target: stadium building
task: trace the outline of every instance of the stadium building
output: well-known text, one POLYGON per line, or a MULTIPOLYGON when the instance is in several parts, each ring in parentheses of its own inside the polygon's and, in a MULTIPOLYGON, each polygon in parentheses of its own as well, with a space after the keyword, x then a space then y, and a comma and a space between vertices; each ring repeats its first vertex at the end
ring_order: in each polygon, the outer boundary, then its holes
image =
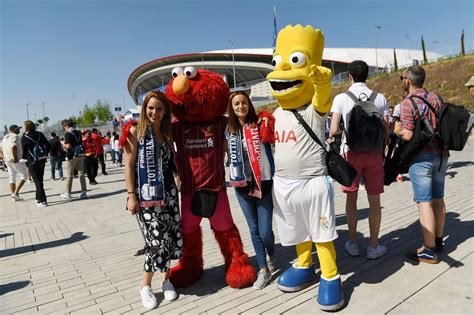
MULTIPOLYGON (((270 93, 270 86, 265 77, 273 68, 271 64, 273 51, 271 48, 266 49, 245 49, 223 50, 167 56, 147 62, 134 70, 128 78, 128 90, 135 103, 139 105, 147 92, 154 90, 163 90, 171 79, 171 72, 173 68, 190 66, 206 69, 220 74, 232 89, 244 89, 249 90, 252 101, 256 107, 275 102, 270 93)), ((394 50, 385 48, 325 48, 323 54, 323 65, 333 70, 333 83, 343 82, 347 80, 347 65, 354 60, 364 60, 369 66, 369 72, 373 73, 390 71, 393 67, 394 57, 394 50)), ((424 59, 421 50, 396 49, 398 65, 402 67, 410 65, 424 59)), ((433 52, 427 52, 428 60, 438 59, 443 56, 433 52)))

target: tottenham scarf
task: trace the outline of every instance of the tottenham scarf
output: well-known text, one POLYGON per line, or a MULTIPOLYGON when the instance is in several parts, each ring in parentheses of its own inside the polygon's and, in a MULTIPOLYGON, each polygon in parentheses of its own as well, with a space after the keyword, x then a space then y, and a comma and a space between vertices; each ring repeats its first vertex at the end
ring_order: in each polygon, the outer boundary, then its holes
POLYGON ((158 144, 155 138, 148 132, 145 136, 139 140, 138 151, 138 161, 137 165, 139 188, 139 203, 140 207, 164 206, 164 184, 161 155, 158 144))
MULTIPOLYGON (((246 144, 251 169, 253 174, 252 183, 255 183, 250 191, 249 195, 259 198, 262 198, 261 185, 261 144, 258 127, 252 128, 247 125, 243 127, 243 137, 246 144)), ((238 134, 230 134, 229 137, 230 171, 230 185, 234 187, 242 187, 247 186, 244 169, 245 165, 243 159, 241 135, 240 137, 240 130, 238 134)))

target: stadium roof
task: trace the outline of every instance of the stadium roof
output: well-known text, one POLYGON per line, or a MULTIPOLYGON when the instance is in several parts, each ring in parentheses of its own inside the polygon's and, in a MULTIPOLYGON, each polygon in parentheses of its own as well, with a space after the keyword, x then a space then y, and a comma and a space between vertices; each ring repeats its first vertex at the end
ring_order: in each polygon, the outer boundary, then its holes
MULTIPOLYGON (((128 80, 128 91, 138 105, 141 94, 165 87, 171 79, 171 72, 173 68, 191 66, 198 68, 204 68, 221 74, 228 82, 229 86, 234 86, 234 77, 233 73, 235 67, 235 79, 237 87, 247 87, 265 80, 267 74, 272 71, 271 61, 273 52, 272 48, 219 50, 206 52, 175 55, 156 59, 141 65, 132 72, 128 80)), ((325 48, 323 54, 323 65, 333 70, 334 75, 347 71, 347 64, 355 60, 364 60, 372 69, 381 68, 391 69, 394 59, 394 49, 378 48, 376 52, 374 48, 325 48)), ((397 59, 399 66, 412 64, 414 59, 423 60, 422 50, 396 49, 397 59)), ((431 52, 426 52, 429 60, 441 57, 441 55, 431 52)))

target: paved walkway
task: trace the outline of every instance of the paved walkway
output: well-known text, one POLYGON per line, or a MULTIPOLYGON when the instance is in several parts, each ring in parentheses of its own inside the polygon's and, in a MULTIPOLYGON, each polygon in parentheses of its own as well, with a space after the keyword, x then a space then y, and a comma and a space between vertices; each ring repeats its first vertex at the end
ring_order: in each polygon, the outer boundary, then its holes
MULTIPOLYGON (((142 246, 142 238, 134 218, 125 211, 126 192, 123 180, 123 168, 113 168, 109 165, 109 176, 98 176, 98 186, 90 186, 89 199, 66 202, 58 195, 64 190, 65 182, 46 180, 45 185, 50 207, 38 209, 34 202, 34 185, 27 183, 23 190, 24 202, 13 202, 8 195, 7 172, 0 173, 0 313, 83 313, 88 314, 113 313, 145 313, 141 305, 138 289, 142 273, 143 257, 135 257, 134 253, 142 246)), ((349 257, 342 247, 347 238, 347 227, 344 212, 344 196, 338 191, 336 198, 338 237, 336 246, 347 306, 339 313, 358 314, 399 314, 416 313, 473 314, 473 247, 474 221, 473 210, 474 140, 472 137, 464 152, 452 152, 446 182, 446 202, 448 211, 445 231, 446 239, 446 251, 441 257, 442 261, 439 265, 413 264, 404 258, 404 253, 422 242, 416 207, 412 200, 410 181, 392 184, 382 196, 383 213, 380 242, 390 249, 387 255, 375 261, 369 261, 362 255, 358 258, 349 257)), ((263 290, 245 289, 238 290, 227 287, 224 278, 223 260, 208 227, 208 223, 203 220, 205 261, 205 274, 197 284, 180 291, 178 301, 165 302, 159 290, 161 284, 158 276, 153 282, 160 306, 151 313, 266 314, 299 314, 320 313, 315 302, 318 284, 293 294, 279 292, 274 282, 263 290)), ((237 202, 233 190, 229 188, 232 210, 253 266, 257 265, 246 223, 237 202)), ((364 254, 368 242, 368 203, 363 195, 359 200, 359 220, 360 244, 364 254)), ((295 257, 294 249, 281 247, 277 234, 277 277, 295 257)), ((75 180, 73 190, 79 188, 79 182, 75 180)), ((78 198, 79 191, 72 193, 78 198)), ((49 179, 49 168, 45 177, 49 179)))

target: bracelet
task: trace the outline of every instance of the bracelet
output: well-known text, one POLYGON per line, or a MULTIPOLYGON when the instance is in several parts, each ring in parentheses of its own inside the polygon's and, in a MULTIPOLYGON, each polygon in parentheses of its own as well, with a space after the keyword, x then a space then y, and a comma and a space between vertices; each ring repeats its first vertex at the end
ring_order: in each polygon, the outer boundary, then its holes
POLYGON ((128 194, 135 194, 135 192, 133 191, 129 191, 128 194))

